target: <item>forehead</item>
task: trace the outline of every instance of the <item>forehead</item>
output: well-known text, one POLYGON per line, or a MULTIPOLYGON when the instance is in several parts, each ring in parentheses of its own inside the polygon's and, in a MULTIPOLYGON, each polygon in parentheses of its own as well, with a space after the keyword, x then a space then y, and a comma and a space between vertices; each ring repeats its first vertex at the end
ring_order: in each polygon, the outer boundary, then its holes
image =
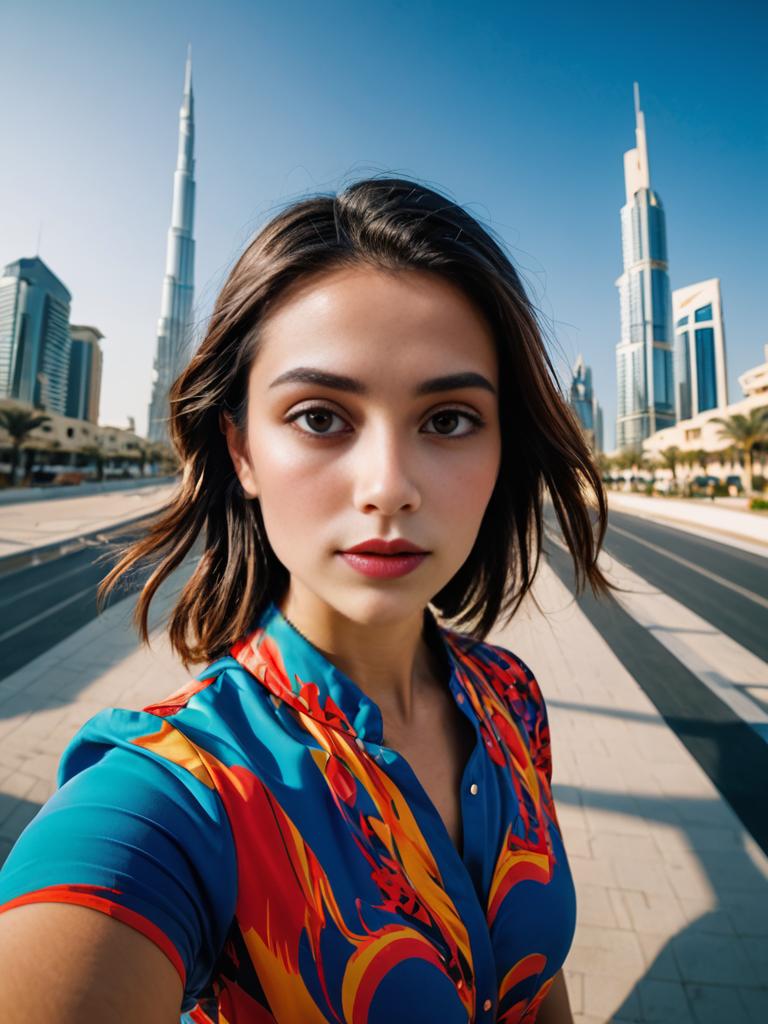
POLYGON ((496 354, 492 331, 478 308, 456 285, 436 275, 415 269, 389 271, 366 267, 336 269, 298 283, 284 296, 263 322, 259 351, 252 374, 264 383, 293 366, 308 365, 352 373, 375 383, 383 374, 389 379, 429 373, 474 370, 484 373, 496 384, 496 354))

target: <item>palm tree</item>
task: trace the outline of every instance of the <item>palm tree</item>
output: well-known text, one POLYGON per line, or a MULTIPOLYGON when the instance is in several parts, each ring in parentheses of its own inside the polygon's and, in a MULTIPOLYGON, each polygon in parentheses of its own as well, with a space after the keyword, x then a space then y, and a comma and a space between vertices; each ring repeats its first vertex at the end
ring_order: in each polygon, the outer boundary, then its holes
POLYGON ((10 436, 12 445, 11 466, 11 486, 14 486, 20 457, 20 453, 31 433, 40 426, 51 421, 50 416, 22 408, 6 408, 0 410, 0 427, 4 428, 10 436))
POLYGON ((710 421, 721 425, 720 438, 731 440, 736 448, 743 454, 744 463, 745 491, 748 497, 752 491, 752 453, 755 446, 768 440, 768 406, 750 410, 748 414, 738 414, 727 417, 715 417, 710 421))
POLYGON ((96 479, 100 482, 104 480, 104 463, 107 457, 106 453, 99 443, 81 446, 78 450, 79 454, 86 456, 87 458, 95 460, 97 473, 96 479))
POLYGON ((675 446, 671 446, 659 452, 659 454, 665 468, 670 469, 675 483, 677 485, 677 467, 678 463, 682 462, 681 453, 679 448, 675 446))

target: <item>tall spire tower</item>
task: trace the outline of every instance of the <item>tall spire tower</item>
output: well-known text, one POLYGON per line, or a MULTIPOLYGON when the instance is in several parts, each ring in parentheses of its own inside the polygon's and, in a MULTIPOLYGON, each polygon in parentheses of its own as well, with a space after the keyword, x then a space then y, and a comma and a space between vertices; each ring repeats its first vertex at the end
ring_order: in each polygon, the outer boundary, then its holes
POLYGON ((171 224, 168 232, 166 263, 158 325, 152 394, 149 408, 147 437, 153 441, 168 441, 169 393, 171 385, 187 364, 190 352, 194 287, 194 244, 193 232, 195 193, 194 168, 194 105, 192 83, 192 61, 190 44, 186 61, 183 96, 179 119, 179 147, 174 180, 171 224))
POLYGON ((624 153, 626 203, 621 211, 623 274, 615 281, 620 293, 621 335, 616 349, 617 367, 617 403, 616 447, 620 450, 641 448, 642 442, 652 434, 676 422, 673 371, 673 342, 671 298, 668 271, 665 216, 660 197, 651 187, 644 114, 640 107, 639 86, 634 82, 635 124, 636 147, 624 153))

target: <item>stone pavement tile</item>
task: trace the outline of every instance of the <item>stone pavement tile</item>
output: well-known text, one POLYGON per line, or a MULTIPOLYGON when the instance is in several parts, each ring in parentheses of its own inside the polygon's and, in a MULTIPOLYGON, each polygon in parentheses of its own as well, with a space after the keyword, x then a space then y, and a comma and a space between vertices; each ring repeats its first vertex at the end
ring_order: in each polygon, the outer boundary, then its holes
POLYGON ((586 974, 584 980, 584 1007, 587 1014, 603 1020, 613 1019, 614 1014, 620 1012, 622 1020, 637 1020, 641 1011, 639 999, 632 980, 605 976, 597 976, 586 974))
POLYGON ((759 986, 762 980, 759 973, 750 961, 740 939, 729 936, 716 935, 693 930, 688 930, 671 938, 670 943, 684 981, 689 982, 735 986, 759 986))
POLYGON ((686 984, 685 989, 697 1024, 723 1024, 723 1022, 743 1022, 747 1016, 748 1012, 742 1001, 738 990, 732 988, 714 985, 700 984, 686 984))
POLYGON ((643 860, 632 857, 614 857, 611 861, 614 874, 621 889, 662 896, 672 899, 674 894, 661 862, 657 860, 643 860))
POLYGON ((669 943, 669 935, 638 932, 638 938, 646 965, 644 977, 656 980, 680 982, 682 980, 677 962, 669 943))
POLYGON ((605 926, 609 928, 616 928, 618 924, 607 887, 600 885, 595 885, 584 883, 577 883, 577 918, 580 925, 597 926, 605 926))
POLYGON ((589 834, 586 829, 564 825, 561 810, 561 805, 557 804, 557 813, 560 824, 564 842, 569 860, 573 857, 591 858, 591 851, 589 841, 589 834))
POLYGON ((0 821, 15 807, 17 801, 25 799, 39 780, 35 776, 18 771, 6 777, 2 784, 2 792, 0 792, 0 821))
POLYGON ((685 989, 682 983, 644 978, 638 981, 637 987, 642 1013, 642 1021, 657 1024, 696 1024, 690 1008, 685 989))
POLYGON ((563 971, 571 1009, 573 1014, 582 1014, 584 1011, 584 976, 582 973, 569 970, 564 968, 563 971))
POLYGON ((675 893, 680 899, 712 899, 713 891, 713 886, 710 878, 699 862, 693 862, 688 865, 675 865, 663 864, 663 870, 675 893))
POLYGON ((585 857, 576 856, 569 848, 568 859, 572 875, 579 889, 584 885, 590 885, 599 887, 603 889, 616 885, 616 878, 610 862, 595 860, 591 856, 585 857))
POLYGON ((12 810, 0 823, 0 839, 14 841, 40 810, 40 803, 22 800, 16 802, 12 810))
POLYGON ((573 945, 565 964, 569 970, 580 972, 587 976, 597 975, 617 978, 636 979, 644 975, 645 962, 638 938, 634 933, 607 926, 592 926, 579 923, 573 945))
POLYGON ((677 852, 705 851, 720 852, 741 852, 744 848, 743 830, 738 827, 722 827, 717 825, 689 824, 684 830, 660 824, 649 829, 665 859, 669 859, 677 852))
POLYGON ((674 896, 647 891, 626 891, 622 893, 623 899, 629 915, 633 929, 638 933, 647 933, 668 936, 676 933, 687 925, 686 913, 678 900, 674 896))
POLYGON ((740 988, 739 992, 740 1000, 747 1010, 749 1024, 764 1024, 768 1017, 768 989, 764 987, 757 988, 749 986, 740 988))
POLYGON ((646 861, 655 861, 661 864, 661 860, 657 849, 651 837, 646 835, 633 835, 613 834, 608 831, 592 835, 591 846, 593 857, 603 863, 618 858, 628 858, 646 861))
POLYGON ((746 950, 747 957, 757 973, 764 983, 768 986, 768 940, 764 937, 741 937, 741 947, 746 950))
POLYGON ((628 930, 632 930, 633 926, 632 922, 625 899, 626 894, 619 889, 609 888, 607 891, 610 904, 613 910, 617 926, 621 929, 628 930))
POLYGON ((750 935, 768 939, 768 894, 754 893, 724 892, 720 900, 720 905, 727 915, 737 935, 750 935))
POLYGON ((687 928, 716 934, 729 935, 737 934, 732 922, 726 910, 716 902, 717 898, 715 895, 715 900, 707 899, 693 899, 681 898, 678 902, 687 918, 687 928))

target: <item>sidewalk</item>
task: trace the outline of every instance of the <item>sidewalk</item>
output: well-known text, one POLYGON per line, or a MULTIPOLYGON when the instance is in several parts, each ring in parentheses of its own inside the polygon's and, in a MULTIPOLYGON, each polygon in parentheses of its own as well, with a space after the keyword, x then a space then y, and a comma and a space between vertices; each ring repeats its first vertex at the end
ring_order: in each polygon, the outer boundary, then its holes
POLYGON ((768 556, 768 515, 752 512, 746 509, 729 507, 723 502, 711 502, 706 499, 679 499, 608 490, 609 508, 673 526, 726 543, 768 556))
MULTIPOLYGON (((578 892, 578 928, 565 971, 576 1024, 603 1024, 612 1020, 677 1024, 757 1024, 768 1019, 768 862, 708 779, 544 562, 535 588, 546 618, 528 600, 510 626, 488 636, 518 653, 536 673, 549 707, 558 812, 578 892)), ((172 657, 163 636, 148 650, 139 648, 129 625, 133 602, 128 598, 6 680, 0 681, 0 860, 52 790, 60 753, 79 725, 104 706, 119 705, 138 708, 171 692, 191 676, 172 657)), ((151 619, 155 625, 184 581, 178 575, 161 593, 151 619)))
POLYGON ((177 485, 175 481, 154 485, 147 485, 81 496, 69 496, 41 501, 0 504, 0 557, 16 554, 49 544, 73 539, 90 532, 115 526, 122 522, 156 511, 166 502, 177 485))

